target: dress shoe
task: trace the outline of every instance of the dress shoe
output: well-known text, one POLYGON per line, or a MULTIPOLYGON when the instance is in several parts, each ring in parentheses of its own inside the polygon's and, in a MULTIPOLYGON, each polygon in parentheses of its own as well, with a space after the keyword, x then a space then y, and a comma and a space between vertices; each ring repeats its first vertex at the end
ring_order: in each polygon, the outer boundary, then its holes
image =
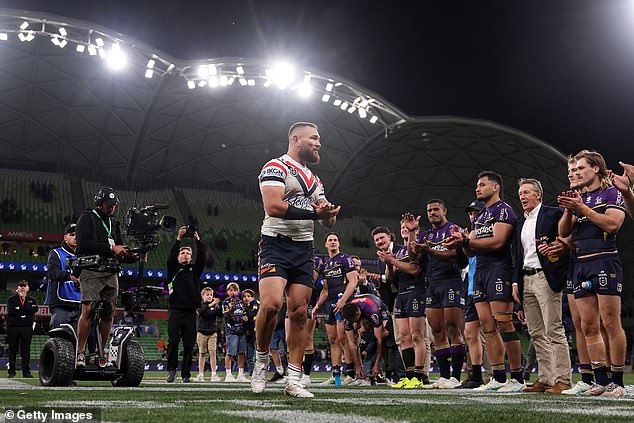
POLYGON ((175 381, 176 375, 176 370, 172 370, 171 372, 170 370, 166 379, 167 384, 168 383, 172 383, 175 381))
POLYGON ((571 385, 561 382, 557 382, 556 384, 547 390, 545 392, 549 394, 560 394, 563 392, 562 391, 571 389, 571 385))
POLYGON ((23 372, 23 378, 33 378, 33 376, 31 372, 23 372))
POLYGON ((523 388, 523 392, 536 393, 540 393, 544 392, 549 389, 552 388, 550 385, 547 385, 539 381, 536 382, 530 386, 524 389, 523 388))

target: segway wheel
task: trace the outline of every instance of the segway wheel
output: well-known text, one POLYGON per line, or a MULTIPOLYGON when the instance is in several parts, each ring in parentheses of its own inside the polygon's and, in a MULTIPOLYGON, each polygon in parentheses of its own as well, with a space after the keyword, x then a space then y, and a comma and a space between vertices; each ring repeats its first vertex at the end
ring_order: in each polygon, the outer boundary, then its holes
POLYGON ((69 340, 62 338, 50 338, 44 345, 40 355, 39 368, 39 379, 42 386, 68 386, 72 383, 75 367, 75 350, 73 345, 69 340))
POLYGON ((143 349, 137 341, 131 340, 126 342, 124 355, 121 369, 124 375, 112 381, 112 385, 118 387, 135 387, 139 386, 143 378, 145 362, 143 349))

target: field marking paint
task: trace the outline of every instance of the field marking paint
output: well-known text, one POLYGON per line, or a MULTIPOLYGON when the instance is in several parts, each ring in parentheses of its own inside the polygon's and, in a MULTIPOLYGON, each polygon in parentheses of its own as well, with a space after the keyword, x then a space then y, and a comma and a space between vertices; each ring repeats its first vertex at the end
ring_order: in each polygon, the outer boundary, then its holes
POLYGON ((97 407, 114 408, 120 405, 129 406, 133 408, 151 409, 152 408, 167 408, 182 407, 194 404, 211 404, 224 403, 248 407, 259 407, 278 408, 284 406, 283 400, 238 400, 207 399, 203 400, 176 400, 165 402, 134 400, 119 400, 115 401, 103 400, 86 400, 72 401, 60 400, 45 402, 44 407, 86 407, 93 408, 97 407))
POLYGON ((396 423, 400 422, 405 423, 408 421, 398 420, 388 420, 378 417, 362 415, 352 415, 340 413, 334 413, 316 412, 300 410, 213 410, 219 413, 233 416, 262 419, 270 421, 275 421, 299 423, 330 423, 334 422, 341 423, 396 423))

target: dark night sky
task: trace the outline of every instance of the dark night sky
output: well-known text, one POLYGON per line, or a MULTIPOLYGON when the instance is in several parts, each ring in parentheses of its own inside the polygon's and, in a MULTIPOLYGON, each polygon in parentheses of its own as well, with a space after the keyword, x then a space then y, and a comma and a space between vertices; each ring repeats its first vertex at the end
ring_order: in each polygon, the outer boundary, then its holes
POLYGON ((47 12, 93 22, 139 39, 177 58, 198 59, 221 56, 255 57, 260 58, 285 57, 297 64, 342 76, 379 94, 411 115, 454 115, 487 119, 523 130, 553 145, 567 155, 584 147, 598 149, 616 169, 618 159, 634 162, 634 143, 631 135, 634 131, 634 0, 537 0, 369 2, 349 1, 188 1, 138 0, 116 1, 61 1, 3 0, 2 7, 47 12))

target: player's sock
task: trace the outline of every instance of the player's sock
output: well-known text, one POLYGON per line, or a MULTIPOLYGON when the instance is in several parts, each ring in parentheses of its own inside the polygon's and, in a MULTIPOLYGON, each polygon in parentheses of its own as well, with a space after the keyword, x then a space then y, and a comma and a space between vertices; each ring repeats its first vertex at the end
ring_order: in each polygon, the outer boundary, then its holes
POLYGON ((624 365, 616 365, 612 364, 611 367, 612 376, 611 377, 612 382, 622 387, 624 387, 623 377, 624 369, 624 365))
POLYGON ((597 384, 604 386, 607 386, 609 383, 609 379, 607 373, 607 368, 605 362, 592 362, 592 366, 595 378, 597 384))
POLYGON ((451 357, 452 371, 451 376, 460 381, 461 376, 462 368, 464 362, 466 351, 464 344, 455 345, 450 348, 451 357))
POLYGON ((311 353, 305 353, 303 364, 303 370, 304 374, 309 375, 310 375, 314 358, 314 352, 309 352, 311 353))
POLYGON ((593 373, 591 364, 580 364, 581 380, 585 383, 591 386, 594 382, 594 373, 593 373))
POLYGON ((296 366, 292 364, 289 363, 287 368, 288 374, 288 383, 290 384, 294 384, 299 385, 302 372, 301 366, 296 366))
POLYGON ((451 353, 450 346, 448 345, 439 345, 435 352, 439 367, 440 371, 440 377, 447 379, 449 379, 451 375, 449 358, 451 353))
POLYGON ((410 379, 413 377, 413 372, 415 365, 415 352, 413 347, 409 347, 411 348, 406 348, 402 350, 402 355, 403 361, 406 371, 406 377, 410 379))

